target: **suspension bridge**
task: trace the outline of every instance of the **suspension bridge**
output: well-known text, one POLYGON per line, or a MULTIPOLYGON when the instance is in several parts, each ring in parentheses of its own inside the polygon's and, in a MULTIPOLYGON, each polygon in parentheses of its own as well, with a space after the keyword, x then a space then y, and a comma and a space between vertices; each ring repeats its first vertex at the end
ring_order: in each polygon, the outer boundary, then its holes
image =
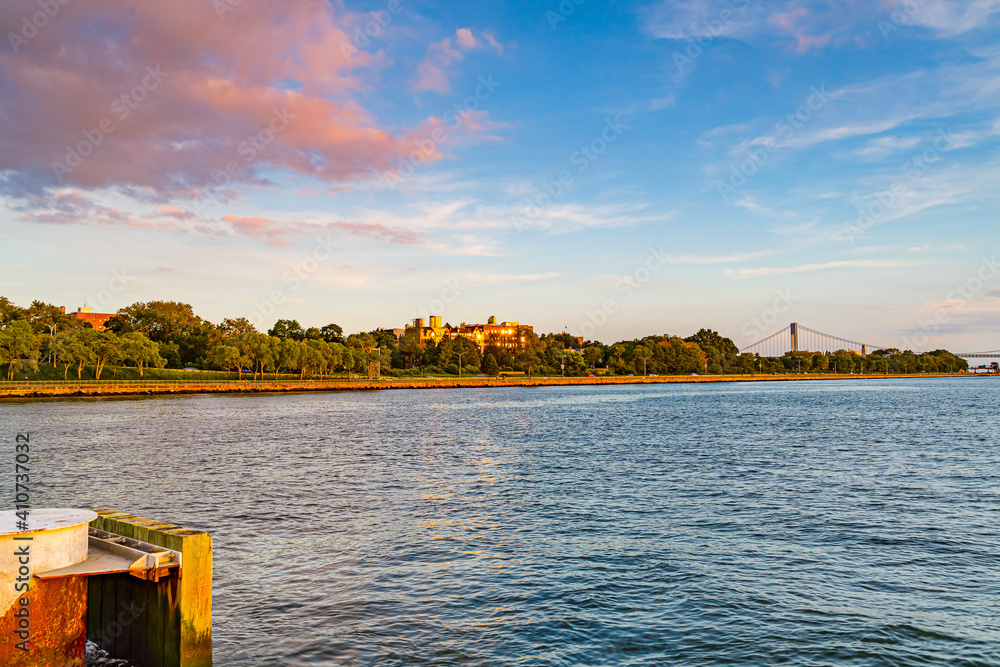
MULTIPOLYGON (((740 350, 741 353, 757 354, 763 357, 781 357, 792 352, 807 352, 828 353, 844 350, 865 356, 871 351, 890 348, 887 347, 848 339, 838 336, 824 333, 793 322, 787 327, 771 335, 740 350)), ((1000 359, 1000 350, 956 354, 955 356, 965 359, 1000 359)))
POLYGON ((1000 359, 1000 350, 995 350, 993 351, 970 353, 956 353, 956 356, 965 359, 1000 359))
POLYGON ((818 331, 801 325, 793 322, 789 327, 783 329, 739 351, 743 353, 753 353, 765 357, 781 357, 791 352, 814 352, 827 353, 843 350, 854 352, 863 356, 867 356, 869 350, 883 349, 879 346, 848 339, 818 331))

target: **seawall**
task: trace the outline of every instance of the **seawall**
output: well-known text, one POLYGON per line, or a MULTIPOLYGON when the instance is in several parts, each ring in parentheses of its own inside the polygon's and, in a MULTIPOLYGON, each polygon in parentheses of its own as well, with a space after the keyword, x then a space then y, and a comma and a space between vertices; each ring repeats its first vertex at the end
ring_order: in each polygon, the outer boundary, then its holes
POLYGON ((125 396, 201 394, 207 393, 234 394, 398 390, 403 389, 435 389, 566 386, 696 383, 764 382, 896 379, 924 379, 946 377, 988 377, 968 374, 850 375, 831 374, 817 375, 744 375, 635 377, 533 378, 517 377, 504 380, 496 378, 384 378, 380 380, 313 380, 297 381, 289 380, 245 382, 151 381, 144 382, 126 381, 89 382, 85 383, 57 382, 0 383, 0 398, 120 397, 125 396))

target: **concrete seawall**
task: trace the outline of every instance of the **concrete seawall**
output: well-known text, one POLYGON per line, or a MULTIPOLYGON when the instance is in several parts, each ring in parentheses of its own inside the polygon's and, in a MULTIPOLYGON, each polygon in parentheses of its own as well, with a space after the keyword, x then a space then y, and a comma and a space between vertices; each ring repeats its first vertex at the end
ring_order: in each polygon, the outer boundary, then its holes
POLYGON ((964 374, 874 375, 826 375, 741 375, 707 376, 547 378, 510 378, 506 380, 497 379, 385 378, 380 380, 326 381, 205 382, 192 381, 142 382, 129 381, 93 383, 20 383, 0 384, 0 398, 118 397, 126 396, 197 394, 209 393, 234 394, 357 391, 375 391, 399 389, 430 389, 571 386, 694 383, 818 381, 831 380, 920 379, 947 377, 988 377, 964 374))

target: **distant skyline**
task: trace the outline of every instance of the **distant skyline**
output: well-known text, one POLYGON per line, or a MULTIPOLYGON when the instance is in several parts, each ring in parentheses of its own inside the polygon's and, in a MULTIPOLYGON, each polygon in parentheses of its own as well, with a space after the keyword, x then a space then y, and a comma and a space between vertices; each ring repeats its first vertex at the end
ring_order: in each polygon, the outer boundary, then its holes
POLYGON ((439 315, 452 324, 484 321, 491 316, 607 342, 665 333, 687 336, 706 326, 744 346, 794 321, 842 337, 901 348, 972 351, 1000 349, 1000 29, 1000 0, 782 0, 534 1, 455 4, 429 0, 333 1, 194 0, 130 5, 109 0, 9 0, 0 8, 0 294, 25 307, 33 300, 110 312, 138 301, 180 300, 211 321, 248 316, 266 330, 279 317, 315 327, 336 321, 348 332, 398 326, 415 317, 439 315))

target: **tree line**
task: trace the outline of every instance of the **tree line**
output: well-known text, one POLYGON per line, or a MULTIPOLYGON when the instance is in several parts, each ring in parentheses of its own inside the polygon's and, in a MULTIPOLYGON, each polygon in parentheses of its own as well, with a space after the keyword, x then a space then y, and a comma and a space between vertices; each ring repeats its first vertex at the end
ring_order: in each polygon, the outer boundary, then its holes
POLYGON ((225 319, 216 325, 196 315, 189 304, 166 301, 139 302, 121 309, 105 323, 105 331, 97 331, 73 314, 63 314, 58 307, 38 301, 23 309, 0 296, 0 364, 6 364, 8 381, 26 366, 36 370, 43 359, 58 366, 67 380, 71 371, 79 379, 88 367, 98 380, 107 369, 127 362, 143 374, 146 368, 191 368, 253 374, 254 379, 291 372, 304 377, 322 377, 341 372, 364 372, 373 362, 389 375, 523 373, 527 375, 553 375, 580 376, 597 372, 619 375, 732 374, 809 372, 872 373, 958 372, 968 367, 965 361, 944 350, 921 354, 894 349, 876 351, 865 358, 846 350, 823 353, 795 352, 776 358, 741 353, 734 341, 706 328, 688 337, 659 335, 605 345, 596 341, 581 341, 565 333, 540 335, 524 331, 524 342, 509 348, 501 338, 488 339, 483 349, 463 336, 421 343, 419 330, 410 326, 399 338, 393 331, 377 330, 344 336, 342 327, 333 323, 320 327, 303 327, 295 320, 280 319, 266 332, 260 332, 245 318, 225 319))

